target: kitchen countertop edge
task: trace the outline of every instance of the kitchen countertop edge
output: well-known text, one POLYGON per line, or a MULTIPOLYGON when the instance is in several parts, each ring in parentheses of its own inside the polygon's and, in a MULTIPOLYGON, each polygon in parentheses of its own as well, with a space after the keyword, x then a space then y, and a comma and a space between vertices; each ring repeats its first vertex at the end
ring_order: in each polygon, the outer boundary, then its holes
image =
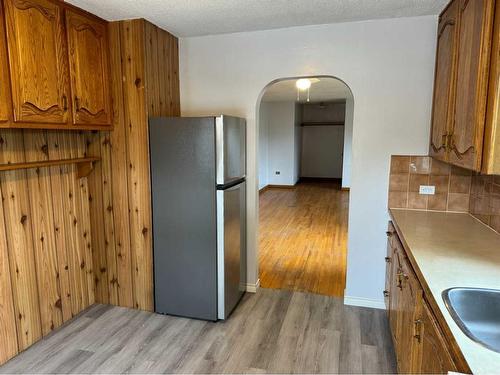
MULTIPOLYGON (((485 230, 492 231, 500 240, 500 235, 479 221, 468 213, 445 212, 403 209, 394 209, 390 208, 389 212, 391 219, 411 264, 424 291, 425 297, 438 321, 439 325, 443 331, 450 346, 454 357, 457 361, 458 370, 462 372, 483 373, 500 373, 500 364, 496 366, 493 362, 491 367, 483 363, 480 367, 475 365, 477 361, 474 357, 476 352, 482 352, 482 357, 491 355, 492 361, 496 363, 496 357, 500 355, 475 343, 474 350, 469 349, 471 339, 466 336, 456 324, 442 301, 441 290, 436 296, 436 292, 428 282, 428 277, 425 276, 426 270, 421 268, 425 267, 412 250, 405 236, 405 234, 398 223, 397 213, 417 212, 437 214, 442 214, 444 219, 446 215, 461 215, 469 217, 471 221, 483 226, 485 230)), ((449 285, 451 287, 460 285, 449 285)), ((500 271, 500 263, 498 267, 500 271)))

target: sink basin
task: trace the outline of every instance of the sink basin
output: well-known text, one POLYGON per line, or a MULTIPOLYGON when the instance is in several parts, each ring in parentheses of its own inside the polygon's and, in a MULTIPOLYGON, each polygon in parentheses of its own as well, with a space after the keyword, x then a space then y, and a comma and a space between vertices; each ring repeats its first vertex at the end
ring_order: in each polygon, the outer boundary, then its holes
POLYGON ((473 288, 451 288, 443 291, 442 296, 448 310, 457 324, 468 337, 487 348, 496 352, 500 353, 500 290, 473 288))

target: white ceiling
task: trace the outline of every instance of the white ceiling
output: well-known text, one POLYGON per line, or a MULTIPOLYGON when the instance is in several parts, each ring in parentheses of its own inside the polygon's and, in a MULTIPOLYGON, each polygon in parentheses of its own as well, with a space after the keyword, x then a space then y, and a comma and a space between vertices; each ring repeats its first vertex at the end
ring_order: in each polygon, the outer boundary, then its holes
POLYGON ((69 3, 73 4, 109 20, 144 18, 180 37, 196 36, 226 33, 272 29, 297 26, 387 18, 433 15, 439 14, 449 0, 65 0, 69 3))
MULTIPOLYGON (((347 85, 341 81, 337 79, 325 77, 319 77, 319 82, 312 83, 310 90, 310 102, 321 102, 332 101, 349 98, 352 95, 347 85)), ((296 79, 291 80, 283 80, 269 86, 264 93, 262 100, 266 102, 289 101, 297 101, 296 79)), ((307 97, 307 91, 300 91, 300 102, 305 102, 307 97)))

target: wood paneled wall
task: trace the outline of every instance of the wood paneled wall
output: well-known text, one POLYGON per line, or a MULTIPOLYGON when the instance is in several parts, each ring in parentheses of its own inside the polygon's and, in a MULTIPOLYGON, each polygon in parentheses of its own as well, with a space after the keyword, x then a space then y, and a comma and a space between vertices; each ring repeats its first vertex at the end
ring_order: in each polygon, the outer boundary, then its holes
POLYGON ((102 162, 89 177, 89 188, 92 192, 90 205, 93 247, 105 250, 94 254, 95 301, 152 311, 153 304, 152 221, 149 158, 148 116, 180 116, 178 69, 178 39, 144 20, 117 21, 110 24, 112 81, 114 104, 114 132, 101 132, 99 137, 91 138, 88 143, 90 155, 101 157, 102 162))
POLYGON ((112 22, 109 28, 113 96, 114 130, 110 132, 53 131, 33 130, 0 130, 0 163, 97 156, 101 158, 88 177, 78 179, 75 165, 5 172, 0 172, 0 335, 0 365, 95 302, 149 310, 153 310, 152 224, 149 161, 148 116, 180 116, 178 69, 178 40, 170 34, 143 20, 112 22))
MULTIPOLYGON (((0 348, 0 364, 25 348, 95 302, 93 282, 93 270, 92 253, 99 249, 92 248, 89 209, 89 191, 87 178, 78 179, 75 165, 67 165, 45 168, 0 172, 0 189, 2 198, 0 202, 0 330, 2 341, 0 348)), ((0 130, 0 163, 7 163, 83 157, 87 152, 86 133, 36 130, 0 130)))

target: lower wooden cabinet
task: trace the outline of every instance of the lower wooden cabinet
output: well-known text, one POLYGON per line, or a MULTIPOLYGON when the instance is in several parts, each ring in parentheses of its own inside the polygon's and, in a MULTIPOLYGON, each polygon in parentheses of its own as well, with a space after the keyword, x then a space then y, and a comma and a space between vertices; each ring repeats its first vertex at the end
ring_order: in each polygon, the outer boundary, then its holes
POLYGON ((445 337, 433 313, 428 304, 420 283, 415 273, 392 223, 389 223, 388 234, 388 250, 386 260, 387 267, 386 274, 386 287, 384 291, 390 327, 397 359, 398 373, 445 374, 449 371, 458 371, 452 356, 445 337))
POLYGON ((430 374, 443 374, 449 371, 457 371, 452 357, 449 351, 443 334, 426 301, 420 297, 416 309, 417 311, 414 322, 414 336, 412 366, 411 372, 415 373, 430 374))

